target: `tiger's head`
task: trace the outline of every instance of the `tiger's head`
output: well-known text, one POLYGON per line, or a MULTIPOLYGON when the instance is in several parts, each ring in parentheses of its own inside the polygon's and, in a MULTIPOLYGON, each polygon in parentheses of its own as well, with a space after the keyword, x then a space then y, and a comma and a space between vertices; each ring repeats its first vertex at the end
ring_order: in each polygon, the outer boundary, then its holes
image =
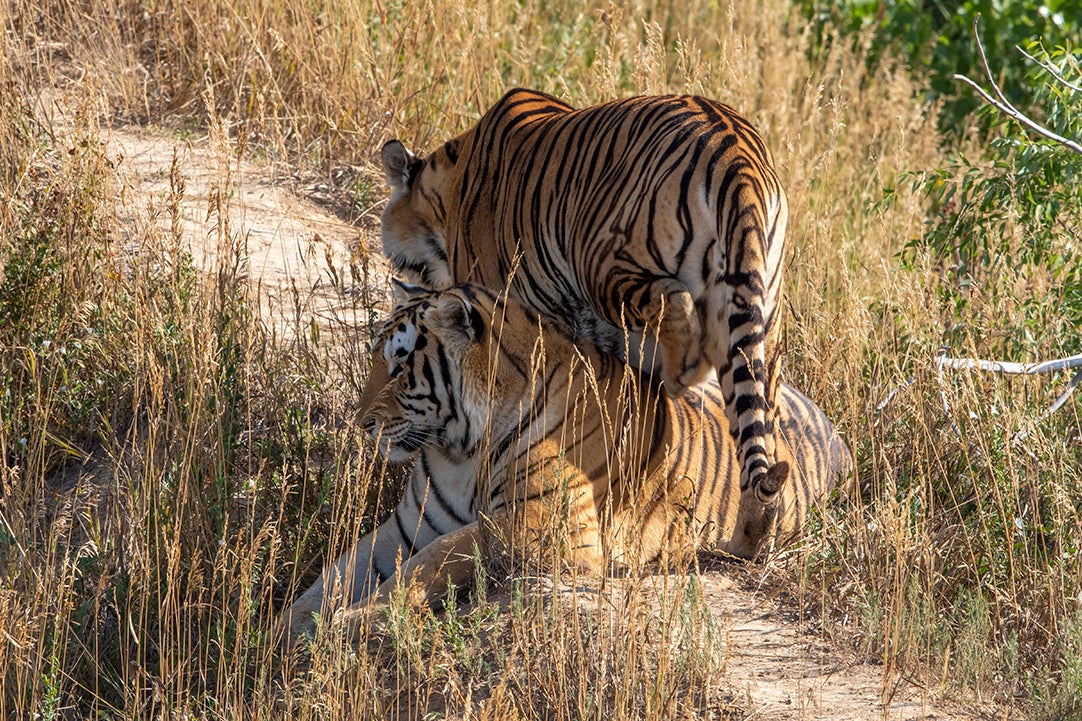
POLYGON ((392 194, 382 215, 381 232, 384 253, 391 261, 395 269, 412 282, 428 288, 443 289, 453 285, 448 259, 446 238, 449 204, 456 201, 452 188, 458 182, 462 167, 458 164, 458 139, 450 140, 426 158, 418 158, 398 140, 391 140, 382 147, 381 156, 386 178, 392 189, 392 194))
POLYGON ((385 321, 373 347, 371 372, 360 401, 362 427, 377 441, 381 453, 391 461, 405 461, 423 446, 443 449, 452 457, 465 457, 480 438, 487 410, 479 400, 483 398, 483 389, 470 386, 476 374, 465 371, 476 366, 487 368, 487 352, 482 343, 487 327, 479 309, 460 293, 448 292, 439 293, 395 282, 396 307, 385 321))
MULTIPOLYGON (((459 463, 473 455, 499 415, 501 398, 523 393, 522 389, 507 387, 506 380, 493 379, 492 332, 495 298, 482 289, 461 285, 439 292, 396 282, 396 306, 385 322, 373 346, 371 374, 360 399, 361 426, 377 441, 380 452, 391 461, 405 461, 422 447, 437 449, 452 462, 459 463)), ((500 341, 506 343, 505 333, 500 332, 500 341)))

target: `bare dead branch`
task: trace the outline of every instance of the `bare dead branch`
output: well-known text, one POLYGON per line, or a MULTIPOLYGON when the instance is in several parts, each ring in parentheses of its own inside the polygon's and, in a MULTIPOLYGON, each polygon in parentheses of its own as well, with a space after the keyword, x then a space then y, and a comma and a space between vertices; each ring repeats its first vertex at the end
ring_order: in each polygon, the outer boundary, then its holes
POLYGON ((949 358, 942 353, 936 357, 936 365, 941 368, 962 369, 976 369, 1007 374, 1041 374, 1082 367, 1082 355, 1038 363, 1022 363, 966 358, 949 358))
MULTIPOLYGON (((952 413, 943 389, 944 381, 943 374, 946 369, 962 370, 971 369, 1014 375, 1033 375, 1050 373, 1078 368, 1082 368, 1082 354, 1060 359, 1035 363, 1023 363, 967 358, 948 358, 944 347, 937 354, 935 360, 936 379, 940 389, 940 396, 945 414, 950 417, 952 413)), ((1067 400, 1078 385, 1082 384, 1082 370, 1079 370, 1073 377, 1064 391, 1056 400, 1040 417, 1046 417, 1060 408, 1067 400)), ((881 412, 892 403, 897 395, 914 384, 919 376, 914 375, 889 393, 876 407, 876 412, 881 412)), ((960 432, 957 426, 952 419, 952 428, 960 432)))
POLYGON ((978 84, 964 75, 954 74, 953 78, 964 82, 971 86, 983 99, 1002 113, 1013 119, 1034 132, 1067 148, 1078 155, 1082 155, 1082 144, 1059 135, 1032 120, 1012 105, 1007 99, 995 81, 987 59, 985 51, 977 30, 979 15, 974 19, 973 32, 981 59, 983 69, 997 97, 993 97, 978 84))
POLYGON ((890 391, 887 395, 876 407, 876 412, 880 412, 890 405, 899 392, 905 390, 911 386, 917 381, 918 375, 914 375, 905 380, 902 385, 890 391))
POLYGON ((966 76, 955 74, 952 78, 965 82, 975 89, 987 102, 995 107, 1000 111, 1040 135, 1064 146, 1077 154, 1082 155, 1082 145, 1048 130, 1023 114, 1008 103, 1001 103, 992 97, 982 88, 966 76))
POLYGON ((1060 83, 1074 92, 1082 93, 1082 86, 1076 85, 1066 79, 1050 64, 1043 62, 1027 52, 1019 46, 1015 46, 1016 50, 1050 74, 1060 83))
POLYGON ((979 13, 974 17, 973 26, 973 33, 979 52, 983 69, 999 101, 996 105, 1002 104, 1017 113, 1018 112, 1007 99, 995 81, 987 59, 986 53, 978 33, 978 24, 980 17, 979 13))
MULTIPOLYGON (((936 357, 937 375, 942 381, 941 375, 944 368, 957 369, 975 369, 992 372, 1019 375, 1031 375, 1049 373, 1082 367, 1082 354, 1062 359, 1030 364, 966 358, 948 358, 943 350, 936 357)), ((1041 418, 1047 418, 1064 404, 1082 380, 1082 371, 1078 371, 1074 376, 1066 388, 1049 408, 1041 414, 1041 418)), ((945 409, 949 416, 949 409, 944 395, 943 399, 945 409)), ((1026 433, 1021 431, 1017 439, 1025 437, 1026 433)))
POLYGON ((1049 414, 1059 409, 1067 400, 1079 384, 1082 383, 1082 371, 1080 371, 1074 375, 1067 388, 1061 394, 1046 413, 1049 414))

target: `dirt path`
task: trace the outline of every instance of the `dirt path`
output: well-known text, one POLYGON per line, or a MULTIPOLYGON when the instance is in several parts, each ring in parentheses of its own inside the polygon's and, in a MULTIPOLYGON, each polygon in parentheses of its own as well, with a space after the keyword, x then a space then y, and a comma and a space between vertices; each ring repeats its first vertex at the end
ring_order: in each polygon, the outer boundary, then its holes
POLYGON ((125 179, 128 220, 137 228, 149 221, 168 231, 173 221, 168 208, 171 195, 180 195, 180 231, 197 267, 212 273, 224 259, 223 253, 239 252, 242 267, 268 328, 282 339, 301 329, 335 320, 342 324, 364 319, 348 317, 357 306, 350 296, 356 291, 348 278, 335 281, 329 270, 348 268, 350 261, 366 255, 372 280, 381 290, 389 276, 389 265, 380 252, 378 235, 363 227, 374 227, 371 219, 359 227, 346 222, 290 189, 290 176, 269 164, 236 159, 231 150, 205 136, 188 140, 170 136, 163 131, 124 127, 107 133, 108 152, 119 159, 120 172, 125 179), (238 246, 234 251, 223 239, 224 235, 238 246))
MULTIPOLYGON (((171 190, 171 171, 184 182, 180 229, 196 264, 210 272, 221 257, 220 220, 215 210, 215 193, 224 188, 228 193, 228 231, 241 240, 242 259, 261 309, 277 333, 287 337, 293 329, 333 318, 343 322, 342 312, 351 307, 348 284, 331 282, 327 267, 340 267, 366 251, 372 254, 372 277, 381 285, 389 273, 373 225, 366 230, 340 220, 317 204, 290 191, 271 166, 233 158, 207 139, 182 140, 157 131, 118 129, 111 132, 108 152, 120 157, 120 168, 125 177, 132 223, 153 222, 168 228, 172 221, 166 209, 171 190)), ((781 611, 775 601, 749 587, 748 571, 722 569, 706 572, 702 584, 711 608, 730 630, 725 683, 750 712, 749 719, 905 720, 928 719, 955 721, 994 718, 989 714, 939 700, 934 693, 898 677, 885 677, 882 667, 849 658, 833 649, 823 637, 781 611)))
POLYGON ((708 604, 730 626, 727 677, 732 691, 743 695, 754 719, 819 719, 835 721, 861 721, 867 719, 960 721, 993 718, 989 713, 939 699, 939 694, 897 676, 887 676, 881 666, 862 661, 832 647, 822 635, 792 618, 795 614, 782 612, 780 604, 762 591, 754 591, 748 578, 756 573, 754 569, 748 572, 708 571, 701 582, 708 604), (731 575, 744 576, 744 582, 735 581, 731 575))

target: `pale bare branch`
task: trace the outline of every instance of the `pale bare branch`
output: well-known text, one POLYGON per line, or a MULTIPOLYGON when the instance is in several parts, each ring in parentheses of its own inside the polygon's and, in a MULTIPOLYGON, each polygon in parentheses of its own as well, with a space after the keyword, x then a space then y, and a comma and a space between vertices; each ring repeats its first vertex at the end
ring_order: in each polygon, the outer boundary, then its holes
POLYGON ((1065 390, 1056 400, 1047 412, 1049 414, 1059 409, 1067 400, 1079 384, 1082 383, 1082 371, 1078 371, 1072 379, 1065 390))
MULTIPOLYGON (((1024 363, 968 358, 951 358, 946 356, 946 348, 941 348, 937 354, 935 360, 936 379, 940 387, 940 395, 945 413, 950 416, 951 410, 943 390, 944 381, 943 372, 947 369, 961 370, 972 369, 1014 375, 1033 375, 1082 368, 1082 354, 1055 360, 1033 363, 1024 363)), ((1073 376, 1066 389, 1041 416, 1046 417, 1060 408, 1082 381, 1082 369, 1073 376)), ((919 376, 914 375, 906 380, 901 386, 893 390, 876 407, 876 412, 881 412, 894 401, 897 394, 913 385, 919 376)), ((958 430, 953 421, 951 426, 958 430)))
POLYGON ((1051 64, 1043 62, 1027 52, 1019 46, 1014 47, 1025 57, 1038 65, 1055 78, 1058 82, 1075 92, 1082 93, 1082 86, 1074 84, 1063 77, 1051 64))
POLYGON ((1041 374, 1082 367, 1082 355, 1038 363, 1022 363, 975 359, 971 358, 949 358, 942 354, 936 357, 936 366, 954 369, 976 369, 1007 374, 1041 374))
POLYGON ((1019 113, 1007 99, 997 84, 995 80, 989 65, 984 47, 979 35, 977 27, 980 17, 980 12, 974 17, 973 26, 973 33, 980 55, 982 66, 989 81, 999 100, 997 107, 1001 104, 1005 106, 1015 113, 1019 113))
POLYGON ((977 31, 978 14, 974 20, 973 31, 985 73, 996 95, 994 98, 978 84, 964 75, 954 74, 953 78, 964 82, 971 86, 983 99, 1002 113, 1013 119, 1034 132, 1067 148, 1078 155, 1082 155, 1082 144, 1059 135, 1032 120, 1012 105, 1004 95, 1002 91, 996 83, 988 62, 984 48, 977 31))
MULTIPOLYGON (((968 358, 948 358, 942 350, 936 357, 937 375, 942 373, 943 369, 975 369, 1006 374, 1029 375, 1049 373, 1082 367, 1082 354, 1055 360, 1036 363, 1020 363, 968 358)), ((1074 376, 1066 388, 1049 408, 1042 414, 1042 418, 1049 416, 1064 404, 1082 380, 1082 371, 1078 371, 1074 376)))

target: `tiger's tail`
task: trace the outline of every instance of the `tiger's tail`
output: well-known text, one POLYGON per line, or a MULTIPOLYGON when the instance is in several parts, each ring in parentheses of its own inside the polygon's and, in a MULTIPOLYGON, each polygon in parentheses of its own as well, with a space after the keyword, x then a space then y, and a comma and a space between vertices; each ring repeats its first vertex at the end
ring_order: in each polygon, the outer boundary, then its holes
MULTIPOLYGON (((729 343, 727 362, 719 370, 730 427, 736 438, 740 468, 741 507, 748 511, 746 518, 770 514, 789 475, 789 463, 776 460, 774 424, 780 368, 778 308, 781 296, 781 257, 787 212, 784 194, 776 193, 777 202, 769 205, 761 183, 739 181, 730 206, 728 235, 733 241, 724 280, 730 300, 723 322, 727 322, 729 343)), ((767 524, 756 524, 764 527, 755 534, 768 534, 767 524)))

